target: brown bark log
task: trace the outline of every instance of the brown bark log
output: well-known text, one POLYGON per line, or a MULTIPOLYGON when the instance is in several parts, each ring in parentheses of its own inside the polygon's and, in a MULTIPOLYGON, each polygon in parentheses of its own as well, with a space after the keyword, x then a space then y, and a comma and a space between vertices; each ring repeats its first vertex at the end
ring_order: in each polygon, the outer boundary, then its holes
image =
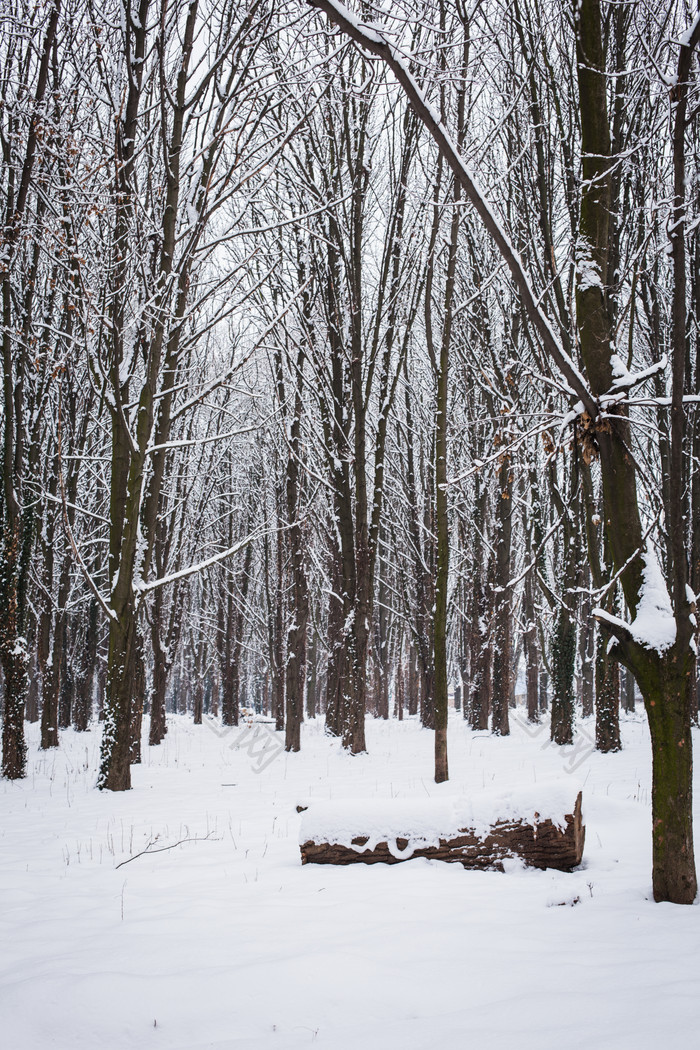
MULTIPOLYGON (((503 859, 518 857, 529 866, 541 869, 552 868, 568 872, 579 865, 582 858, 585 836, 585 827, 582 822, 582 795, 579 791, 572 814, 566 815, 566 827, 563 831, 549 819, 530 824, 523 821, 497 821, 485 837, 468 828, 460 829, 456 836, 439 840, 439 846, 417 847, 410 857, 402 858, 394 856, 386 842, 380 842, 372 849, 360 851, 352 847, 362 847, 369 839, 359 836, 352 839, 352 846, 322 842, 307 841, 300 847, 303 864, 310 863, 344 865, 354 863, 376 864, 383 863, 392 864, 417 857, 461 863, 466 869, 503 870, 503 859)), ((409 839, 396 837, 397 850, 405 850, 409 839)))

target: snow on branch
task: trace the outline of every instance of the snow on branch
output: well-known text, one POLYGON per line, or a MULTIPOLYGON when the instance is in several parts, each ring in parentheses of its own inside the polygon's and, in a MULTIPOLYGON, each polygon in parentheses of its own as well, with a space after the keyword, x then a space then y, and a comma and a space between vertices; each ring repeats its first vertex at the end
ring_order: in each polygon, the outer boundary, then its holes
MULTIPOLYGON (((602 416, 616 406, 629 401, 627 395, 630 390, 644 383, 654 376, 665 371, 668 364, 668 358, 664 354, 661 360, 638 372, 630 372, 618 354, 612 354, 611 361, 614 378, 609 390, 598 398, 602 416)), ((565 429, 586 412, 583 402, 579 400, 563 418, 559 431, 558 444, 561 444, 565 429)), ((661 404, 664 399, 656 398, 652 403, 661 404)))
POLYGON ((593 615, 607 627, 613 635, 623 642, 630 638, 645 648, 661 654, 673 646, 676 640, 677 625, 666 585, 657 558, 651 546, 647 541, 646 551, 641 555, 644 563, 643 578, 639 603, 634 620, 629 624, 601 608, 592 609, 593 615))
POLYGON ((236 429, 226 432, 193 439, 177 439, 167 442, 150 446, 146 450, 146 455, 151 455, 157 452, 178 449, 188 448, 226 440, 248 434, 258 431, 263 424, 256 424, 245 427, 236 429))
POLYGON ((252 543, 274 530, 258 529, 229 548, 214 555, 200 562, 163 577, 149 582, 135 581, 133 588, 136 595, 143 595, 175 581, 184 579, 235 555, 252 543))
POLYGON ((690 25, 682 35, 678 38, 678 43, 681 47, 690 48, 694 47, 700 37, 700 12, 698 12, 690 25))
POLYGON ((639 372, 630 372, 618 355, 614 354, 611 359, 615 377, 608 393, 602 396, 601 400, 603 404, 607 398, 616 399, 620 392, 629 390, 643 383, 657 374, 664 372, 668 364, 667 355, 663 355, 660 361, 639 372))

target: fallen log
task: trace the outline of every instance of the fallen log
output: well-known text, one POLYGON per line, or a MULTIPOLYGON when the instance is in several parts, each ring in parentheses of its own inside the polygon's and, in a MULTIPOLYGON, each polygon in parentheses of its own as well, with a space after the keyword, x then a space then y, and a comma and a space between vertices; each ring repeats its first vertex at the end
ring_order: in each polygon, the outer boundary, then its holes
POLYGON ((353 814, 353 803, 320 803, 307 809, 303 818, 300 839, 302 864, 396 863, 417 857, 461 863, 467 869, 504 870, 503 862, 509 858, 519 858, 530 867, 570 871, 581 863, 586 829, 582 819, 582 795, 579 791, 570 813, 559 812, 548 815, 527 805, 518 806, 509 795, 502 818, 493 819, 493 805, 487 806, 486 820, 462 800, 424 800, 408 803, 402 799, 378 804, 379 812, 366 802, 358 804, 353 814))

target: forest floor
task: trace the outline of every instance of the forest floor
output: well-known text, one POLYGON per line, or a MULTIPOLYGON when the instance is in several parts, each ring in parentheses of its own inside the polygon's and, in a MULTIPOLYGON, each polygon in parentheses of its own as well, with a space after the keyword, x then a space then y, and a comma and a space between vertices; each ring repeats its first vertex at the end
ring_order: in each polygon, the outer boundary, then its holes
POLYGON ((143 763, 133 770, 134 789, 119 796, 94 790, 100 734, 64 732, 56 752, 38 750, 38 728, 29 727, 29 773, 25 782, 0 782, 0 1041, 7 1050, 297 1050, 420 1050, 449 1046, 495 1050, 649 1050, 694 1040, 700 1027, 700 910, 651 902, 650 757, 647 726, 640 713, 623 721, 624 751, 603 757, 591 749, 591 726, 584 724, 574 749, 549 745, 547 728, 533 729, 516 716, 510 738, 471 733, 457 713, 449 729, 451 782, 436 787, 431 778, 433 737, 413 720, 368 723, 368 755, 351 758, 313 722, 304 727, 301 754, 287 755, 267 729, 254 742, 244 728, 227 731, 174 718, 163 746, 144 749, 143 763), (572 874, 523 870, 514 863, 505 874, 462 870, 461 866, 418 859, 392 866, 300 866, 297 802, 317 798, 420 798, 540 785, 544 802, 551 782, 583 784, 587 836, 583 867, 572 874))

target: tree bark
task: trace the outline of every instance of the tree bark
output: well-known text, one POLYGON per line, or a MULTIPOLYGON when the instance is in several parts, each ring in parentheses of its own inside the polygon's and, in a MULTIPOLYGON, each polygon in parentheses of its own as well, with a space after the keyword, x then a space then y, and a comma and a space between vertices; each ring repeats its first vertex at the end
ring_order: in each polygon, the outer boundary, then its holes
POLYGON ((589 600, 583 610, 583 623, 579 633, 579 648, 581 671, 580 693, 581 713, 584 718, 592 716, 594 709, 595 687, 595 630, 591 612, 591 604, 589 600))
POLYGON ((526 703, 528 722, 539 723, 539 651, 537 643, 537 626, 535 620, 534 587, 533 572, 528 572, 525 581, 523 605, 523 613, 525 621, 525 628, 523 636, 526 670, 526 703))
POLYGON ((635 697, 636 685, 634 676, 629 670, 625 669, 624 677, 623 700, 623 707, 626 712, 631 713, 635 713, 635 697))
POLYGON ((153 660, 150 708, 149 746, 159 746, 167 732, 166 709, 166 693, 169 670, 169 653, 162 643, 161 635, 163 610, 162 593, 158 590, 155 595, 151 615, 151 645, 153 660))
POLYGON ((621 747, 619 716, 620 688, 620 664, 607 653, 607 639, 599 633, 597 644, 595 671, 595 712, 596 716, 595 725, 596 750, 606 753, 619 751, 621 747))
POLYGON ((509 735, 509 708, 512 678, 512 598, 509 587, 511 559, 513 474, 509 453, 504 451, 500 463, 498 476, 496 560, 494 581, 495 597, 492 685, 492 732, 502 736, 509 735))

